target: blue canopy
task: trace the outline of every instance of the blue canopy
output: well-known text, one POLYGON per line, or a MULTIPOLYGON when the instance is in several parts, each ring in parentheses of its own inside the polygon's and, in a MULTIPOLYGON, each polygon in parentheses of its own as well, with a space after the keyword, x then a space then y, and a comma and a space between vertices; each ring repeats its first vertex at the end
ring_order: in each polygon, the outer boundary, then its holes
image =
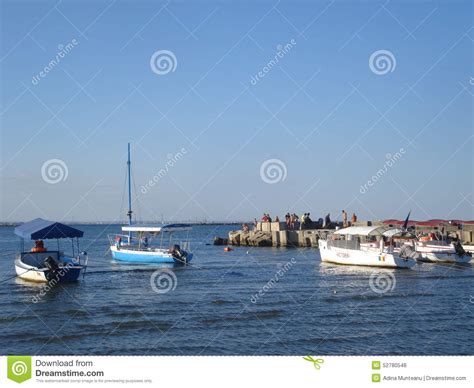
POLYGON ((50 221, 38 218, 15 228, 15 234, 21 238, 34 240, 53 239, 66 238, 83 237, 83 231, 79 230, 58 222, 50 221))

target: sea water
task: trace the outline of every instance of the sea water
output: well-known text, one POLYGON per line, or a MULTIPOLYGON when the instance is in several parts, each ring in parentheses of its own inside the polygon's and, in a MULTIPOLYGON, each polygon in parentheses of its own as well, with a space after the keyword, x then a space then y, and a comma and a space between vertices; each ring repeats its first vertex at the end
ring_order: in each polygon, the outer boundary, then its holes
MULTIPOLYGON (((107 233, 120 233, 119 225, 80 225, 85 234, 80 247, 89 253, 89 265, 84 281, 55 287, 36 300, 41 287, 18 279, 4 280, 14 275, 14 256, 18 243, 11 227, 0 227, 0 274, 0 354, 57 355, 286 355, 324 354, 339 355, 400 354, 409 355, 474 355, 474 270, 472 266, 424 264, 415 266, 413 270, 386 270, 322 264, 317 249, 303 249, 235 247, 232 252, 223 252, 223 246, 211 246, 214 235, 224 237, 236 226, 196 226, 190 234, 191 248, 195 256, 190 266, 165 269, 156 265, 133 265, 114 262, 108 250, 107 233), (167 293, 152 285, 151 278, 158 282, 161 271, 173 271, 165 273, 174 282, 167 293)), ((158 286, 165 287, 164 277, 158 286)), ((62 246, 67 252, 70 243, 62 246)))

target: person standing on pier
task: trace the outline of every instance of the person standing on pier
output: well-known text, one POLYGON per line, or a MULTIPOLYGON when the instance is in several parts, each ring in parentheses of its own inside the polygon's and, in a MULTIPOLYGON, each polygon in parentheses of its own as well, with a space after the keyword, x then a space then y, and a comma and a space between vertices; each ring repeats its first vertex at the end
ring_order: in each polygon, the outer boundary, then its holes
POLYGON ((294 212, 291 216, 291 229, 293 230, 297 228, 298 218, 298 217, 294 212))
POLYGON ((329 229, 330 227, 331 221, 330 217, 330 213, 328 213, 325 218, 325 222, 324 227, 325 228, 329 229))
POLYGON ((344 210, 342 210, 343 228, 344 226, 344 228, 348 226, 347 221, 347 212, 344 210))
POLYGON ((351 224, 354 225, 357 221, 357 217, 355 213, 353 213, 351 219, 351 224))
POLYGON ((301 230, 304 229, 304 228, 306 224, 306 213, 304 213, 304 214, 300 216, 300 228, 301 230))

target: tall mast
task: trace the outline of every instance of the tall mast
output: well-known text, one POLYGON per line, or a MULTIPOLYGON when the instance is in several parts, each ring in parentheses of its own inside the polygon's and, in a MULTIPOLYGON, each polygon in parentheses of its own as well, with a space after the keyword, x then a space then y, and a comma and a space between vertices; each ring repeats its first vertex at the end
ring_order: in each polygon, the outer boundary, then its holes
MULTIPOLYGON (((128 210, 127 214, 129 222, 128 222, 130 226, 132 223, 132 216, 133 212, 132 211, 131 190, 131 170, 130 149, 130 143, 128 143, 128 158, 127 162, 128 178, 128 210)), ((131 236, 131 232, 129 230, 129 234, 128 241, 130 243, 131 236)))

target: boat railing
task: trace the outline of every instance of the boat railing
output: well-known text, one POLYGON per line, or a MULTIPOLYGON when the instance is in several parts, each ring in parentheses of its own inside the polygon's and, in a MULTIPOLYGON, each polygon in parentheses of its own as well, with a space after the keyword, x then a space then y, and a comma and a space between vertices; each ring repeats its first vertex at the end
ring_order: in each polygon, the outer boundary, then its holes
POLYGON ((119 237, 125 240, 126 238, 128 241, 128 237, 130 236, 123 234, 108 234, 108 238, 110 245, 115 245, 117 237, 119 237))
POLYGON ((188 252, 190 251, 190 242, 188 241, 182 241, 184 242, 180 242, 180 245, 181 249, 182 249, 188 252))
MULTIPOLYGON (((111 247, 117 244, 117 237, 122 239, 120 246, 121 248, 139 251, 168 250, 172 248, 174 244, 171 238, 169 240, 169 246, 165 246, 163 239, 160 239, 158 246, 155 246, 151 243, 144 245, 142 240, 138 237, 132 238, 131 243, 132 244, 128 244, 128 240, 129 236, 125 234, 108 234, 108 239, 111 247)), ((179 243, 180 248, 188 252, 190 251, 190 242, 187 240, 181 241, 179 243)), ((172 235, 172 233, 169 234, 172 235)))
MULTIPOLYGON (((38 267, 44 267, 44 262, 48 257, 52 257, 55 261, 61 261, 61 257, 71 257, 66 254, 65 256, 63 252, 55 250, 57 251, 32 252, 28 251, 19 253, 20 259, 27 263, 33 264, 38 267)), ((88 256, 85 254, 84 261, 85 259, 85 263, 82 263, 82 259, 84 254, 80 254, 76 256, 71 256, 74 265, 83 265, 87 266, 88 260, 88 256)))

